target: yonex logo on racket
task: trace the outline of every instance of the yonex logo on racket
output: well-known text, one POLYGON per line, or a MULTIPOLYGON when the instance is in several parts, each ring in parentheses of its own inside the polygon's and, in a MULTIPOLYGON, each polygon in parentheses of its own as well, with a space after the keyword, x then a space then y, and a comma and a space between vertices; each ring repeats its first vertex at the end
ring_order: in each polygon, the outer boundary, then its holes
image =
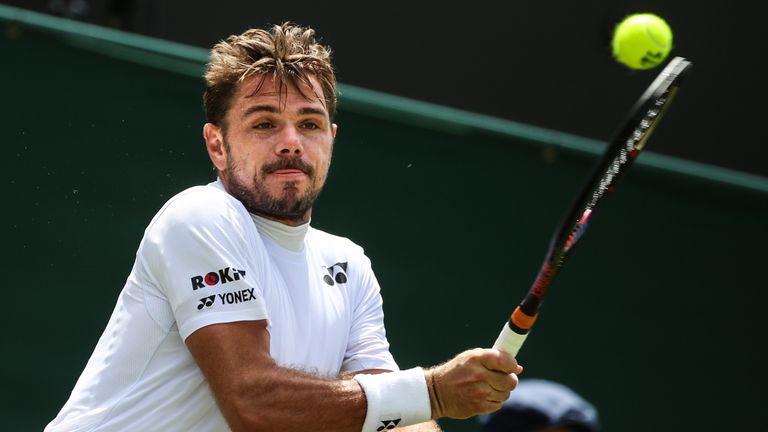
POLYGON ((347 267, 348 262, 338 262, 329 267, 322 266, 329 273, 323 276, 323 281, 327 284, 332 286, 336 284, 336 283, 343 284, 347 282, 347 277, 346 273, 347 267))
POLYGON ((228 267, 202 275, 194 276, 191 279, 192 290, 196 290, 208 286, 213 286, 219 284, 219 283, 224 284, 228 282, 238 281, 241 277, 245 277, 247 271, 228 267))

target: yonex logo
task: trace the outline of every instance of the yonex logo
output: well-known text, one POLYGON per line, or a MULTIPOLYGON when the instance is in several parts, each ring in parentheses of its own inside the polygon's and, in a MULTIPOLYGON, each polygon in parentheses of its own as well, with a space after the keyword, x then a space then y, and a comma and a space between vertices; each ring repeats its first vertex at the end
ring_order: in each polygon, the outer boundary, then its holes
POLYGON ((399 423, 400 423, 401 419, 395 419, 391 420, 381 420, 382 426, 378 427, 377 430, 379 432, 386 430, 390 430, 396 428, 399 423))
POLYGON ((257 298, 254 293, 254 289, 250 288, 234 292, 230 292, 221 294, 218 294, 222 304, 235 304, 249 301, 253 300, 257 298))
POLYGON ((197 307, 198 310, 210 307, 216 302, 218 297, 220 303, 225 305, 230 304, 236 304, 253 300, 257 298, 254 287, 233 292, 217 294, 201 298, 197 307))
POLYGON ((228 267, 214 272, 210 272, 204 275, 192 276, 191 281, 192 289, 195 290, 209 286, 213 286, 219 283, 225 284, 226 283, 240 280, 241 276, 245 278, 246 271, 228 267))
POLYGON ((206 307, 209 307, 213 305, 215 301, 215 295, 210 295, 212 296, 205 297, 200 299, 200 304, 198 304, 197 309, 200 310, 206 307))
POLYGON ((323 281, 329 285, 333 286, 336 283, 343 284, 347 282, 347 277, 346 273, 347 267, 347 262, 340 262, 328 267, 322 267, 329 273, 323 276, 323 281))

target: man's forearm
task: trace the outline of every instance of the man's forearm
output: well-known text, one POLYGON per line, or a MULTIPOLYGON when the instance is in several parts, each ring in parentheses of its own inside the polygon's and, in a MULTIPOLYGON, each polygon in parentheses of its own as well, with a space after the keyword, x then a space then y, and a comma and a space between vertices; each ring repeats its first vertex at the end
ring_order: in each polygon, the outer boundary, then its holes
MULTIPOLYGON (((249 385, 244 382, 242 387, 245 391, 236 398, 240 401, 231 405, 243 407, 235 412, 226 415, 234 432, 241 429, 236 423, 242 421, 243 430, 260 430, 263 426, 266 430, 301 431, 316 429, 358 432, 362 429, 368 407, 368 400, 359 383, 350 377, 343 379, 324 379, 291 369, 275 366, 268 371, 262 370, 260 374, 251 378, 256 380, 249 385)), ((441 432, 436 422, 430 421, 414 425, 399 428, 409 432, 441 432)))
POLYGON ((291 369, 276 366, 266 369, 262 368, 252 377, 242 377, 241 385, 228 394, 220 395, 219 404, 233 431, 250 430, 304 431, 318 429, 340 431, 360 432, 366 411, 366 399, 357 382, 351 379, 339 380, 329 380, 307 374, 291 369))

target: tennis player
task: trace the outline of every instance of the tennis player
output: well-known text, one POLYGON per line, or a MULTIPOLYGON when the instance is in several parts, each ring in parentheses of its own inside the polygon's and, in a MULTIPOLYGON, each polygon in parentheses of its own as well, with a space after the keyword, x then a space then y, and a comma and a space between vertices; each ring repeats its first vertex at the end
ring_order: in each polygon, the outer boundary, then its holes
POLYGON ((231 36, 213 47, 206 71, 204 139, 218 178, 210 184, 189 188, 170 199, 151 221, 138 248, 136 260, 106 328, 65 405, 47 427, 46 432, 77 431, 380 431, 400 427, 428 431, 440 430, 434 420, 441 417, 464 418, 497 410, 515 387, 521 368, 509 354, 490 349, 471 349, 436 367, 401 370, 391 355, 385 333, 379 285, 363 250, 351 241, 310 227, 312 207, 327 177, 337 127, 333 122, 336 106, 336 80, 328 49, 317 42, 312 29, 286 23, 231 36))

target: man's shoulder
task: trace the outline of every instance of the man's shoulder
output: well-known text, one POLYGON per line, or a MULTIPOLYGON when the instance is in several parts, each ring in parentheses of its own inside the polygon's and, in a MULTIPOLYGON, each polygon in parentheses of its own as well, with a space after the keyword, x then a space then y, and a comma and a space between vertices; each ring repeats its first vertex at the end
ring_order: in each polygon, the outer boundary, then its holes
POLYGON ((315 228, 311 227, 307 234, 309 241, 314 249, 323 251, 324 254, 328 254, 344 256, 351 258, 357 258, 367 260, 364 248, 348 238, 315 228))
POLYGON ((237 207, 241 206, 238 200, 231 195, 217 182, 213 182, 205 185, 199 185, 190 187, 178 193, 166 202, 166 206, 173 206, 188 207, 197 210, 203 210, 209 208, 214 208, 232 206, 237 207))
POLYGON ((178 193, 169 199, 157 213, 150 224, 150 227, 159 224, 190 224, 194 225, 205 224, 213 224, 233 222, 248 215, 240 202, 215 183, 205 185, 192 186, 178 193))

